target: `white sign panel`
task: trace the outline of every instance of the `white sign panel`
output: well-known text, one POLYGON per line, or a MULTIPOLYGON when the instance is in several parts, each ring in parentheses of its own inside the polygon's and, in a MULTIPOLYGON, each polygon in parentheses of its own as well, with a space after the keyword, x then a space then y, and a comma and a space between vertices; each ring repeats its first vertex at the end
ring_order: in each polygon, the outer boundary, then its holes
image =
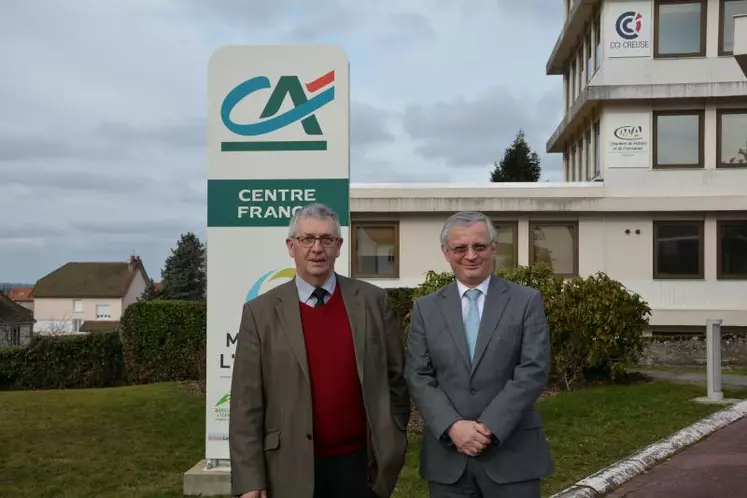
MULTIPOLYGON (((302 206, 315 202, 326 203, 339 214, 345 241, 349 239, 349 67, 346 55, 338 47, 322 45, 297 46, 233 46, 220 48, 211 57, 208 70, 208 117, 207 244, 207 309, 206 458, 210 461, 229 460, 228 435, 231 376, 236 339, 244 303, 294 276, 294 268, 285 245, 290 215, 302 206)), ((344 276, 349 274, 349 251, 343 251, 335 269, 344 276)))
POLYGON ((604 33, 607 45, 605 52, 609 58, 652 57, 652 37, 653 29, 652 1, 611 1, 605 4, 604 13, 604 33))
POLYGON ((602 137, 607 155, 606 162, 609 168, 648 168, 650 164, 651 118, 650 113, 620 113, 606 112, 603 119, 604 127, 602 137))

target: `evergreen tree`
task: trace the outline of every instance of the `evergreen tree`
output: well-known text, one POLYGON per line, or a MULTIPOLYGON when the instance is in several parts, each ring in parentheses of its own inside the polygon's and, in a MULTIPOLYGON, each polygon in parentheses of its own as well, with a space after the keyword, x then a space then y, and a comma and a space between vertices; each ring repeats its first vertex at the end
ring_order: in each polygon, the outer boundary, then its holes
POLYGON ((531 150, 525 139, 523 130, 519 130, 511 146, 507 148, 502 159, 499 164, 495 164, 490 176, 490 182, 538 182, 541 174, 540 160, 538 155, 531 150))
POLYGON ((182 235, 171 255, 167 259, 162 274, 162 284, 161 299, 191 300, 198 301, 204 300, 206 296, 206 275, 205 248, 203 244, 194 233, 190 232, 182 235))
POLYGON ((155 289, 155 283, 153 279, 149 279, 149 281, 144 291, 139 298, 142 300, 150 300, 157 299, 161 298, 162 291, 155 289))

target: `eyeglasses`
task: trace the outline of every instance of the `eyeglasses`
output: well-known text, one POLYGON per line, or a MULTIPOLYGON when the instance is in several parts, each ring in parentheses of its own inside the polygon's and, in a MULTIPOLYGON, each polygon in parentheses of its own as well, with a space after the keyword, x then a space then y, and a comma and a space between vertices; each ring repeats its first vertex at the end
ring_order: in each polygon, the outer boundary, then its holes
POLYGON ((294 237, 302 247, 306 247, 308 248, 313 246, 318 239, 322 246, 326 248, 334 247, 338 240, 337 237, 330 236, 324 235, 326 236, 315 237, 317 236, 308 236, 294 237))
POLYGON ((456 254, 462 255, 467 253, 470 248, 476 253, 483 253, 492 247, 492 243, 488 244, 475 244, 469 245, 447 246, 449 250, 456 254))

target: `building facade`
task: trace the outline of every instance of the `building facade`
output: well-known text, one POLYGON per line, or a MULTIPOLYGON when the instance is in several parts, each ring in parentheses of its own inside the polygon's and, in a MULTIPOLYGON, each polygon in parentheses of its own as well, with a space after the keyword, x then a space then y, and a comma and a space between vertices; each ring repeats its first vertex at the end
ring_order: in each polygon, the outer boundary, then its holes
POLYGON ((564 116, 547 143, 547 151, 564 155, 564 183, 465 185, 354 185, 351 189, 351 274, 382 286, 412 286, 421 283, 427 270, 448 270, 437 241, 444 218, 457 210, 476 209, 491 216, 500 232, 498 266, 509 268, 541 261, 550 264, 558 276, 587 276, 601 270, 643 296, 653 309, 652 328, 676 332, 703 330, 707 318, 721 318, 725 327, 747 327, 747 78, 738 61, 744 20, 733 16, 747 13, 747 0, 565 0, 564 25, 546 67, 548 75, 562 75, 564 116))

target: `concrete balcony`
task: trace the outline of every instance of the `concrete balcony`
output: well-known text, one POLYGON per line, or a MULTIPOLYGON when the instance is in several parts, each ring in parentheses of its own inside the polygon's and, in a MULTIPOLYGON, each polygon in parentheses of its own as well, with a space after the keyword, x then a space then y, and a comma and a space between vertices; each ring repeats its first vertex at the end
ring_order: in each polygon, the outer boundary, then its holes
POLYGON ((602 0, 574 0, 567 15, 564 25, 551 54, 546 64, 546 74, 551 75, 562 75, 564 63, 577 47, 579 37, 583 37, 586 29, 586 23, 591 22, 596 9, 602 0))
POLYGON ((735 59, 747 77, 747 14, 743 14, 735 16, 735 21, 734 44, 733 51, 735 59))

